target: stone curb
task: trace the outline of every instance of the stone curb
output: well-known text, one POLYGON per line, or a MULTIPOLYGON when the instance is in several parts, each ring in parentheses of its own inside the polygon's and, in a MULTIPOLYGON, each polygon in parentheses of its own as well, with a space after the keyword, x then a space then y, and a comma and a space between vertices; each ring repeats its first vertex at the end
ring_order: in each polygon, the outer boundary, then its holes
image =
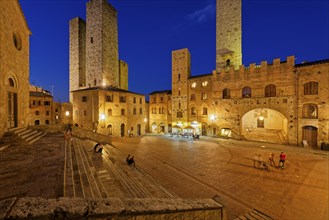
POLYGON ((163 214, 194 211, 223 210, 223 206, 214 200, 212 199, 168 199, 146 198, 119 198, 97 199, 93 199, 73 198, 63 197, 56 199, 48 199, 37 197, 28 197, 18 198, 14 197, 6 199, 0 201, 0 218, 3 219, 24 219, 28 218, 39 219, 54 219, 63 218, 68 219, 91 218, 102 218, 126 216, 148 215, 157 214, 163 214))

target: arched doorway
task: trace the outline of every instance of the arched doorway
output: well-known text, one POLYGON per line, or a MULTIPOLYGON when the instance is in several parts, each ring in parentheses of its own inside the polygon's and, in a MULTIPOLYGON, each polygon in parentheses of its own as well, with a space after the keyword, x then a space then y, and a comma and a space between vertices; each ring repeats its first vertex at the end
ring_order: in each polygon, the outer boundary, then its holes
POLYGON ((121 137, 124 137, 125 135, 125 126, 123 122, 121 125, 121 137))
POLYGON ((202 135, 207 135, 207 127, 208 127, 207 123, 203 122, 202 125, 202 135))
POLYGON ((18 93, 14 92, 16 87, 15 81, 11 78, 9 78, 8 81, 9 89, 7 98, 8 108, 8 127, 10 128, 17 127, 18 125, 18 109, 17 98, 17 94, 18 93))
POLYGON ((307 145, 312 148, 317 148, 317 143, 318 129, 316 127, 310 126, 305 126, 301 129, 303 129, 302 136, 303 142, 306 141, 307 145))
POLYGON ((139 123, 137 126, 137 135, 141 135, 141 125, 139 123))
POLYGON ((151 132, 153 133, 157 132, 157 126, 155 122, 153 122, 151 126, 151 132))
POLYGON ((168 133, 172 133, 172 125, 170 124, 168 124, 168 133))
POLYGON ((113 134, 112 125, 108 125, 107 127, 108 131, 108 135, 112 135, 113 134))
POLYGON ((36 125, 40 125, 40 121, 39 120, 35 120, 34 123, 36 125))
POLYGON ((159 128, 159 132, 161 133, 165 133, 165 127, 164 123, 160 123, 159 128))
POLYGON ((286 144, 287 142, 287 133, 288 121, 286 117, 281 113, 275 110, 271 109, 263 108, 258 108, 260 109, 255 109, 248 112, 244 114, 242 118, 241 129, 241 135, 245 137, 246 139, 251 140, 286 144))

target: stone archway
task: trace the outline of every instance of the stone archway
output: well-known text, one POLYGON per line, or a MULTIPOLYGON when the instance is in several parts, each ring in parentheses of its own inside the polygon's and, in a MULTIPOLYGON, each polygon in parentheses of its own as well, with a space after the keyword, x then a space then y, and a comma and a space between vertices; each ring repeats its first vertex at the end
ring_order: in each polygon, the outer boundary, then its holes
POLYGON ((277 143, 287 143, 287 129, 288 125, 287 124, 288 120, 283 114, 277 111, 272 109, 263 108, 259 108, 250 111, 244 114, 241 121, 241 135, 245 137, 246 139, 251 140, 268 142, 277 143))

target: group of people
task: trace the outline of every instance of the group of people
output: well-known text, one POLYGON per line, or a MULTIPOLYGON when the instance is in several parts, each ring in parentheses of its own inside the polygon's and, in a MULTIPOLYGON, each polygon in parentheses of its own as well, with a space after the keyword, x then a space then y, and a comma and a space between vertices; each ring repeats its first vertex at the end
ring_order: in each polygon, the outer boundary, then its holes
MULTIPOLYGON (((280 169, 284 169, 285 159, 286 161, 286 156, 284 152, 281 152, 279 156, 279 160, 278 165, 277 167, 274 160, 274 153, 270 153, 268 160, 269 160, 269 165, 280 169)), ((268 171, 268 167, 267 164, 263 162, 261 155, 262 154, 255 154, 254 159, 254 167, 263 169, 267 169, 268 171)))

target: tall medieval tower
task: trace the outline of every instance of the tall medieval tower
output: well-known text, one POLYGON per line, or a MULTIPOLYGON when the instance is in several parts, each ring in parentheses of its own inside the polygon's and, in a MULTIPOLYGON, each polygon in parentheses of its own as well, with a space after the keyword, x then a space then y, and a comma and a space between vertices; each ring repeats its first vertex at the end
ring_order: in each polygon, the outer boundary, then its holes
POLYGON ((233 66, 237 70, 242 63, 242 42, 241 7, 241 0, 217 0, 216 11, 216 71, 219 72, 226 67, 233 66))
MULTIPOLYGON (((70 91, 77 90, 84 87, 100 86, 104 83, 107 85, 115 87, 120 87, 119 67, 118 40, 117 11, 105 0, 90 0, 86 5, 86 11, 87 23, 80 18, 73 18, 70 22, 70 91)), ((70 100, 72 103, 72 98, 70 94, 70 100)))
POLYGON ((191 74, 190 66, 191 68, 190 54, 189 50, 186 48, 178 50, 172 52, 172 115, 172 120, 174 123, 181 122, 188 122, 188 105, 187 101, 189 96, 188 91, 188 80, 191 74))

